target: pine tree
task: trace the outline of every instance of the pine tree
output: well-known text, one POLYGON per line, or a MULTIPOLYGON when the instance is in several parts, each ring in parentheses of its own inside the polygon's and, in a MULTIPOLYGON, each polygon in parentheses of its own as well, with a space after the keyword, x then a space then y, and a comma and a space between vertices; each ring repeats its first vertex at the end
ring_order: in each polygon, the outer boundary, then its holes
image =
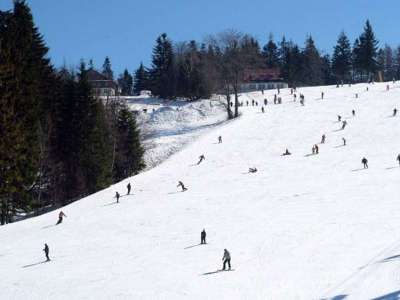
POLYGON ((121 89, 121 95, 125 96, 129 96, 132 95, 133 89, 133 79, 131 75, 126 68, 123 73, 119 76, 118 81, 119 86, 121 89))
POLYGON ((109 80, 113 80, 113 71, 112 71, 110 58, 107 56, 104 61, 103 65, 102 74, 108 78, 109 80))
POLYGON ((172 44, 165 33, 164 33, 157 38, 155 47, 153 48, 152 61, 152 67, 150 71, 150 78, 151 90, 153 94, 165 99, 175 97, 175 79, 174 60, 174 56, 172 44))
POLYGON ((272 34, 269 34, 269 39, 267 43, 263 48, 262 54, 265 60, 267 67, 271 68, 275 68, 279 67, 279 53, 278 48, 275 42, 274 42, 272 34))
POLYGON ((337 41, 337 45, 334 47, 334 51, 332 59, 332 68, 333 72, 336 77, 336 79, 342 81, 346 81, 350 80, 351 74, 350 75, 352 64, 352 53, 351 49, 350 42, 345 33, 342 31, 339 36, 337 41))
POLYGON ((149 87, 149 75, 147 71, 143 65, 143 63, 141 63, 139 67, 135 72, 134 77, 134 84, 133 91, 134 89, 134 94, 139 95, 142 90, 147 90, 149 87))
POLYGON ((322 61, 319 52, 315 46, 314 41, 310 35, 306 40, 305 48, 302 53, 303 57, 302 70, 303 74, 302 76, 304 84, 313 85, 321 85, 323 82, 322 65, 322 61))

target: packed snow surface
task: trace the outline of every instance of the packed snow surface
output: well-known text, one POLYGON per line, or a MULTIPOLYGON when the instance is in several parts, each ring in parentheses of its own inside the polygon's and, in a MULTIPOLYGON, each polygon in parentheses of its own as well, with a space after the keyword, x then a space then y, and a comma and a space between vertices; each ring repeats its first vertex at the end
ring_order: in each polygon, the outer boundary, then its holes
POLYGON ((305 107, 294 101, 288 89, 281 90, 282 105, 272 105, 274 90, 241 95, 242 102, 250 101, 250 105, 241 108, 242 116, 236 120, 206 129, 198 138, 154 168, 63 208, 67 216, 61 225, 55 226, 58 211, 20 222, 0 227, 0 268, 2 275, 0 290, 0 299, 336 299, 398 299, 400 295, 400 169, 396 157, 400 151, 400 116, 392 117, 394 107, 400 108, 400 84, 377 83, 373 85, 361 84, 337 88, 333 86, 298 89, 305 95, 305 107), (225 248, 231 252, 233 272, 223 272, 221 259, 225 248), (319 143, 323 134, 327 136, 325 144, 319 144, 319 154, 311 155, 312 146, 319 143), (43 243, 49 244, 51 261, 44 262, 43 243), (200 232, 205 227, 208 245, 200 245, 200 232), (341 115, 349 124, 343 131, 336 115, 341 115), (180 179, 189 189, 183 193, 176 186, 180 179), (133 185, 133 195, 125 196, 128 181, 133 185), (369 168, 364 170, 360 160, 365 156, 369 161, 369 168), (264 114, 260 112, 264 97, 269 101, 264 114), (116 190, 124 195, 116 205, 114 197, 116 190), (197 166, 198 156, 205 154, 205 161, 197 166), (287 147, 292 156, 280 156, 287 147), (248 173, 249 167, 257 167, 258 173, 248 173), (348 145, 342 146, 342 137, 346 138, 348 145), (251 100, 258 101, 258 106, 251 106, 251 100), (216 143, 220 134, 223 144, 216 143), (322 90, 326 96, 321 100, 322 90))

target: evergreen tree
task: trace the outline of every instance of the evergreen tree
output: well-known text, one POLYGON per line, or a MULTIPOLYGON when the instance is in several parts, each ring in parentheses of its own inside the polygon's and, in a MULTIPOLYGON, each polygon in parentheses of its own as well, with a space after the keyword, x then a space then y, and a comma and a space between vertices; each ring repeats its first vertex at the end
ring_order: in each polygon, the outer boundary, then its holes
POLYGON ((125 96, 129 96, 132 95, 133 89, 133 79, 131 75, 126 68, 123 73, 119 76, 118 81, 119 86, 121 89, 121 95, 125 96))
POLYGON ((153 94, 165 99, 175 97, 175 79, 174 60, 174 56, 172 44, 165 33, 164 33, 157 38, 155 47, 153 48, 152 61, 152 67, 150 71, 150 76, 151 90, 153 94))
POLYGON ((110 58, 107 56, 104 61, 103 65, 102 74, 108 78, 108 79, 113 80, 113 71, 112 71, 110 58))
POLYGON ((139 95, 142 90, 147 90, 149 87, 149 75, 147 71, 143 65, 143 63, 141 63, 139 67, 135 72, 134 77, 134 85, 133 90, 134 88, 134 94, 139 95))
POLYGON ((267 43, 263 48, 262 54, 265 60, 267 67, 271 68, 275 68, 279 67, 279 53, 278 48, 275 42, 274 42, 272 34, 269 34, 269 39, 267 43))
POLYGON ((302 53, 303 58, 302 69, 302 74, 303 82, 308 85, 321 85, 323 82, 322 65, 322 61, 319 52, 315 46, 314 41, 310 35, 306 40, 305 48, 302 53))
POLYGON ((337 41, 337 45, 334 47, 334 51, 332 59, 332 69, 334 74, 338 80, 342 81, 346 81, 350 79, 351 73, 350 75, 352 64, 352 52, 349 39, 347 38, 346 34, 342 31, 339 36, 337 41))

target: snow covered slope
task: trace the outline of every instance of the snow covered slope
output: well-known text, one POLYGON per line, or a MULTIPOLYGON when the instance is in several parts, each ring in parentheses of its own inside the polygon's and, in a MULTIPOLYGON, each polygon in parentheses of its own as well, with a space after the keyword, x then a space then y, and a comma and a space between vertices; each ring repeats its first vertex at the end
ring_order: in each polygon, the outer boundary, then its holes
POLYGON ((267 105, 265 114, 261 113, 260 104, 266 96, 271 104, 273 91, 243 95, 241 101, 256 99, 260 106, 243 108, 241 118, 209 130, 195 141, 160 165, 64 208, 67 217, 61 225, 55 226, 58 211, 0 228, 0 268, 2 275, 0 282, 0 299, 336 299, 398 299, 400 292, 400 170, 396 157, 400 151, 400 116, 391 117, 393 107, 400 107, 400 85, 390 83, 391 89, 386 92, 386 84, 367 85, 363 84, 339 88, 333 87, 300 88, 306 99, 305 107, 293 101, 288 90, 282 90, 283 105, 267 105), (224 247, 231 252, 233 272, 219 272, 224 247), (133 196, 123 196, 117 205, 113 197, 116 191, 125 194, 127 182, 133 183, 133 196), (322 134, 326 134, 326 143, 320 146, 319 155, 310 155, 312 146, 320 141, 322 134), (49 244, 52 261, 44 264, 43 245, 49 244), (200 245, 200 232, 205 227, 208 245, 200 245), (337 120, 338 113, 349 122, 343 131, 337 120), (189 189, 182 194, 176 186, 181 179, 189 189), (364 155, 369 161, 369 169, 363 170, 360 160, 364 155), (203 153, 207 160, 196 166, 197 159, 203 153), (280 156, 286 147, 292 152, 292 156, 280 156), (248 174, 248 167, 257 167, 258 173, 248 174), (223 144, 217 144, 218 135, 223 136, 223 144), (342 137, 347 138, 347 146, 342 146, 342 137), (325 92, 325 100, 320 99, 321 90, 325 92), (357 112, 354 118, 351 114, 352 108, 357 112))

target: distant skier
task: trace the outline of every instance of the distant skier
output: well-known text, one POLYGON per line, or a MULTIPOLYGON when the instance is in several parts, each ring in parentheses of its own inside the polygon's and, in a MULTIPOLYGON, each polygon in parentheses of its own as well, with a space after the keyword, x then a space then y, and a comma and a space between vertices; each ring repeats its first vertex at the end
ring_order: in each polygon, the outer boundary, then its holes
POLYGON ((341 129, 344 130, 347 125, 347 121, 345 119, 342 123, 342 125, 341 129))
POLYGON ((129 195, 131 190, 131 185, 132 184, 128 183, 127 188, 127 195, 129 195))
POLYGON ((197 164, 198 166, 204 159, 205 161, 205 157, 204 154, 203 154, 199 156, 199 160, 197 164))
POLYGON ((263 105, 261 109, 262 113, 265 113, 265 110, 263 105))
POLYGON ((296 102, 297 94, 293 94, 293 101, 296 102))
POLYGON ((346 139, 343 137, 342 136, 343 146, 346 146, 346 139))
POLYGON ((258 168, 252 167, 250 168, 249 169, 249 173, 255 173, 259 170, 256 169, 258 168))
POLYGON ((291 154, 287 148, 286 149, 285 151, 282 155, 284 156, 291 155, 291 154))
POLYGON ((361 161, 363 165, 364 169, 368 169, 368 161, 364 156, 362 160, 363 161, 361 161))
POLYGON ((50 261, 49 254, 49 248, 46 242, 45 245, 45 246, 43 250, 45 252, 46 260, 46 261, 50 261))
POLYGON ((355 117, 355 113, 356 115, 354 108, 352 111, 352 116, 355 117))
POLYGON ((231 262, 231 257, 229 251, 226 249, 224 249, 224 254, 222 259, 223 263, 223 269, 221 270, 226 270, 226 264, 228 264, 228 268, 230 268, 227 270, 231 270, 231 265, 230 260, 231 262))
POLYGON ((356 93, 355 96, 355 98, 358 98, 358 93, 356 93))
POLYGON ((386 89, 388 92, 390 88, 389 85, 386 85, 386 89))
POLYGON ((268 103, 268 101, 266 97, 264 100, 264 105, 267 105, 268 103))
POLYGON ((183 182, 179 181, 178 180, 178 184, 177 187, 181 187, 182 191, 183 192, 187 190, 188 189, 184 186, 183 182))
POLYGON ((394 118, 397 114, 397 108, 394 108, 393 111, 393 116, 394 118))
POLYGON ((248 106, 249 105, 249 101, 246 101, 246 106, 248 106))
POLYGON ((278 86, 277 91, 279 95, 280 93, 280 88, 278 86))
POLYGON ((204 228, 203 231, 201 233, 201 244, 206 244, 206 232, 204 228))
POLYGON ((277 104, 277 96, 278 95, 274 94, 274 104, 277 104))
POLYGON ((68 217, 62 212, 64 211, 60 211, 59 214, 59 218, 56 224, 57 225, 61 224, 63 220, 63 217, 68 217))
POLYGON ((341 122, 341 118, 343 118, 339 115, 337 116, 338 122, 341 122))
POLYGON ((398 163, 399 161, 399 167, 400 165, 400 154, 398 154, 397 159, 398 163))
POLYGON ((318 154, 319 153, 319 149, 318 145, 315 144, 314 146, 315 152, 315 154, 318 154))
POLYGON ((321 144, 324 144, 326 139, 326 137, 324 133, 321 138, 321 144))
POLYGON ((219 144, 222 143, 222 136, 219 136, 218 138, 218 142, 219 144))
POLYGON ((116 191, 115 198, 117 199, 117 203, 119 203, 120 194, 117 192, 116 191))
POLYGON ((324 99, 324 92, 321 92, 321 99, 324 99))

